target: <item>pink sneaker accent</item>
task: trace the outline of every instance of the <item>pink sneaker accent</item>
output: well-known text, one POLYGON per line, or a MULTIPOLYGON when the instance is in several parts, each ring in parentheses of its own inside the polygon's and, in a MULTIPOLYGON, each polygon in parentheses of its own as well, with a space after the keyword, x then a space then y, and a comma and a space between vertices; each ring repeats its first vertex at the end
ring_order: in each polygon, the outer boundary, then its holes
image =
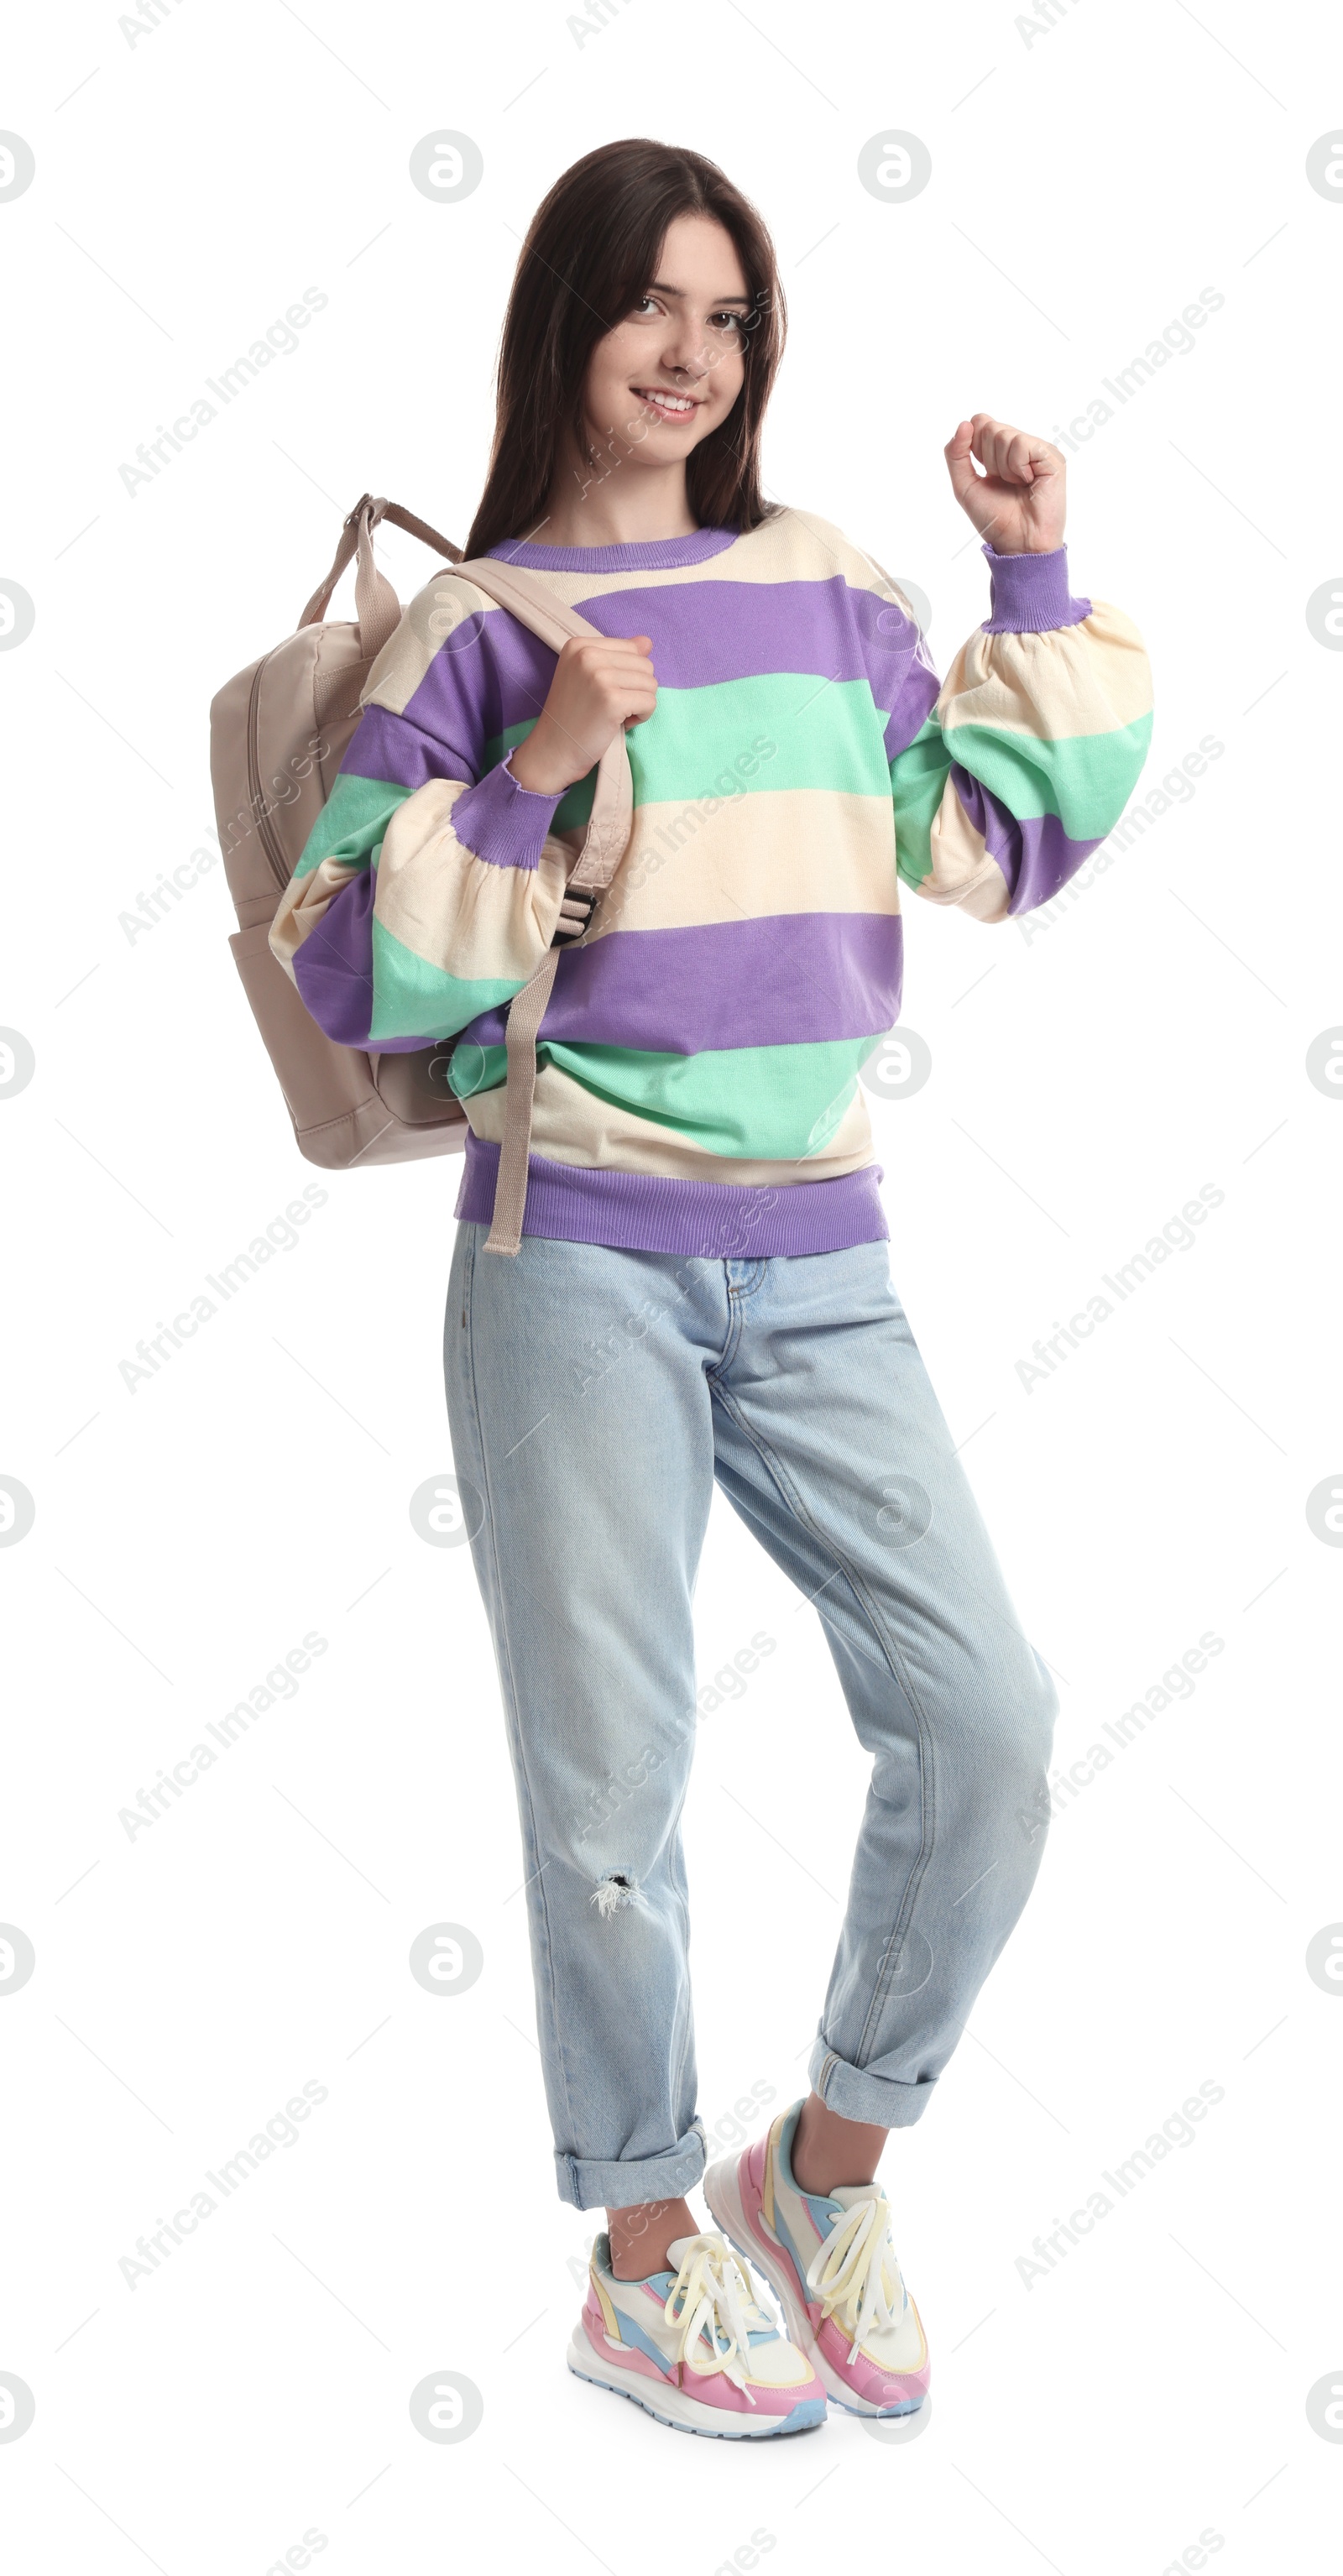
MULTIPOLYGON (((828 2196, 803 2193, 792 2177, 789 2151, 800 2103, 778 2116, 767 2133, 737 2158, 725 2158, 708 2170, 703 2186, 712 2216, 729 2240, 754 2262, 781 2302, 790 2336, 811 2361, 831 2400, 852 2412, 886 2415, 912 2413, 924 2400, 930 2384, 929 2352, 917 2309, 907 2294, 889 2235, 887 2203, 878 2187, 847 2187, 828 2196), (825 2281, 814 2289, 805 2278, 821 2247, 833 2237, 843 2244, 846 2227, 850 2241, 863 2229, 880 2290, 867 2323, 860 2325, 861 2295, 825 2299, 825 2281), (850 2216, 874 2203, 871 2220, 850 2216)), ((860 2271, 864 2258, 861 2242, 855 2252, 860 2271)))
POLYGON ((610 2270, 609 2242, 603 2234, 594 2245, 586 2296, 567 2359, 574 2374, 629 2398, 672 2427, 728 2439, 777 2436, 818 2426, 825 2418, 825 2390, 807 2358, 779 2332, 776 2319, 757 2302, 754 2284, 719 2236, 710 2234, 678 2241, 670 2250, 669 2268, 642 2281, 617 2280, 610 2270))

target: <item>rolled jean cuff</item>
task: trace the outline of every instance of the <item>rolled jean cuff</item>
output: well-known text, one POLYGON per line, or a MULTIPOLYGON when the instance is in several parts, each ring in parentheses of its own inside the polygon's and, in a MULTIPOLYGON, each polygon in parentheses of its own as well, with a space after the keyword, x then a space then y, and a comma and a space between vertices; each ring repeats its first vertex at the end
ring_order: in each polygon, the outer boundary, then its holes
POLYGON ((577 2157, 557 2150, 554 2156, 560 2200, 579 2209, 627 2207, 646 2202, 684 2197, 700 2180, 706 2165, 706 2140, 702 2121, 697 2117, 675 2146, 651 2157, 605 2161, 577 2157))
POLYGON ((817 2037, 807 2069, 814 2090, 837 2116, 892 2128, 912 2126, 922 2116, 937 2085, 934 2077, 912 2085, 853 2067, 828 2046, 822 2034, 817 2037))

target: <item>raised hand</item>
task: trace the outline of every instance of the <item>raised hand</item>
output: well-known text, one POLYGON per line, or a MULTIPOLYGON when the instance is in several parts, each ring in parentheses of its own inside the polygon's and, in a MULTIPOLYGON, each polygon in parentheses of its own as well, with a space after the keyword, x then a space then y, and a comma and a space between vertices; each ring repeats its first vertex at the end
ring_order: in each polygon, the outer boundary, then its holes
POLYGON ((587 775, 622 724, 629 726, 645 721, 656 709, 657 690, 649 636, 627 638, 569 638, 561 649, 547 698, 533 731, 513 750, 511 770, 524 789, 554 795, 587 775))
POLYGON ((955 497, 980 533, 998 553, 1049 552, 1062 544, 1066 511, 1066 462, 1058 449, 1040 436, 1015 429, 982 411, 962 421, 944 451, 955 497), (985 470, 977 474, 975 459, 985 470))

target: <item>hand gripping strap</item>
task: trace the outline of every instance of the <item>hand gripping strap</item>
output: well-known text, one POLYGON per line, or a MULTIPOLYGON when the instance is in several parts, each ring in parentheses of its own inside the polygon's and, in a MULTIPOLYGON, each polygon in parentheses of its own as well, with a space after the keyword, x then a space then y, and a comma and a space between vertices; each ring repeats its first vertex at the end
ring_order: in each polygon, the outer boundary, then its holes
MULTIPOLYGON (((531 1124, 536 1076, 536 1040, 554 982, 559 952, 553 946, 509 1006, 506 1037, 507 1075, 504 1124, 491 1229, 484 1250, 515 1257, 520 1248, 527 1190, 531 1124)), ((624 732, 619 727, 598 763, 591 816, 582 851, 567 877, 567 888, 602 890, 610 884, 629 841, 633 811, 632 777, 624 732)), ((558 602, 528 573, 493 558, 458 564, 459 573, 557 652, 569 636, 595 636, 600 631, 577 613, 558 602)))

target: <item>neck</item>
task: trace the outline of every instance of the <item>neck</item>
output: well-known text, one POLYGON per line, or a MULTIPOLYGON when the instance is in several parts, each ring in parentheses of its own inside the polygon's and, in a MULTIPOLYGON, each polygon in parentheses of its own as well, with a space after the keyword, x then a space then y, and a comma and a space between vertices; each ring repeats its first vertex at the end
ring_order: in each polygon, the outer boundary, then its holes
POLYGON ((688 502, 684 462, 657 467, 633 461, 631 451, 618 449, 613 456, 600 456, 596 469, 564 463, 553 485, 541 518, 524 533, 534 542, 561 547, 605 546, 670 539, 694 533, 700 525, 688 502))

